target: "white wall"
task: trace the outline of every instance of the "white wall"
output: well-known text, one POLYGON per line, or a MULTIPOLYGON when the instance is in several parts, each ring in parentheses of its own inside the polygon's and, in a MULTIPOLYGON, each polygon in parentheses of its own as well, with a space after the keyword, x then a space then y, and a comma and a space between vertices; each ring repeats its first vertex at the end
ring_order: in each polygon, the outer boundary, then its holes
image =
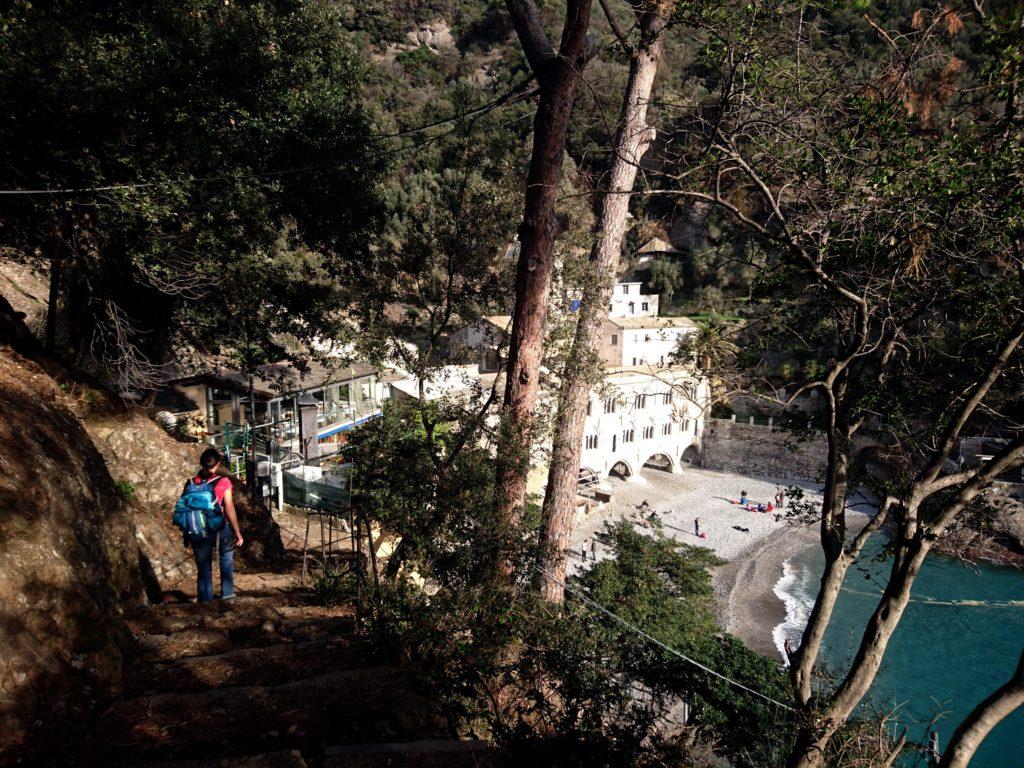
POLYGON ((640 365, 669 365, 673 353, 676 349, 681 338, 692 331, 692 328, 682 327, 678 328, 619 329, 619 347, 621 354, 621 365, 627 366, 640 365))
POLYGON ((590 413, 585 420, 584 445, 581 457, 581 469, 588 469, 605 478, 617 462, 625 462, 631 475, 636 475, 648 459, 655 454, 663 454, 669 457, 674 471, 679 471, 682 454, 692 445, 700 450, 705 417, 700 404, 707 402, 707 386, 698 383, 684 372, 676 370, 671 372, 660 372, 658 376, 637 373, 608 375, 605 390, 600 393, 592 392, 590 398, 590 413), (605 397, 614 397, 616 404, 614 412, 605 412, 605 397), (633 430, 633 441, 624 440, 623 431, 633 430), (636 403, 636 395, 647 395, 642 407, 636 403), (683 393, 684 384, 692 387, 692 398, 683 393), (588 447, 588 440, 597 436, 597 447, 588 447), (649 437, 643 436, 646 427, 652 428, 653 434, 649 437), (670 393, 669 403, 664 402, 664 393, 670 393), (663 430, 668 424, 671 432, 666 436, 663 430))
POLYGON ((618 283, 614 287, 608 316, 613 318, 625 317, 658 316, 659 307, 659 294, 641 294, 642 283, 636 282, 634 283, 618 283), (643 309, 646 302, 647 308, 643 309))

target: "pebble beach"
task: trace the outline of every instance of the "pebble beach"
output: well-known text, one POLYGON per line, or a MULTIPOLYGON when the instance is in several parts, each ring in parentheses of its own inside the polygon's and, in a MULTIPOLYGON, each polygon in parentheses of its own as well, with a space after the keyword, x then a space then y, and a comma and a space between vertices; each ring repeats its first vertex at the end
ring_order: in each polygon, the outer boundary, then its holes
POLYGON ((627 519, 643 531, 651 531, 647 518, 653 511, 665 535, 680 542, 713 550, 726 564, 715 569, 713 576, 719 615, 723 628, 763 654, 778 655, 772 632, 786 619, 786 606, 774 590, 782 575, 785 560, 817 543, 817 528, 788 520, 784 514, 752 512, 737 503, 743 490, 752 504, 773 502, 778 489, 798 484, 809 501, 820 503, 820 487, 784 479, 752 478, 724 472, 687 467, 677 475, 645 468, 638 476, 626 480, 610 479, 602 485, 611 491, 612 501, 577 520, 572 547, 578 555, 569 559, 570 573, 586 565, 581 554, 586 551, 589 563, 608 556, 607 550, 597 538, 607 524, 627 519), (694 518, 699 518, 703 538, 694 535, 694 518))

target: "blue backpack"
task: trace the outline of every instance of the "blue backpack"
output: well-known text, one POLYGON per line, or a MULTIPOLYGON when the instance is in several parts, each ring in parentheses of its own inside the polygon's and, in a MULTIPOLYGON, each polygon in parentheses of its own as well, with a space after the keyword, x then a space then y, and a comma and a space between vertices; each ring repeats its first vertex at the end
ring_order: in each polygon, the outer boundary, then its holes
POLYGON ((223 476, 215 476, 206 481, 190 481, 176 503, 172 517, 172 523, 181 530, 186 540, 191 543, 201 541, 211 532, 219 532, 224 529, 225 519, 221 506, 217 501, 214 489, 217 482, 221 480, 223 476))

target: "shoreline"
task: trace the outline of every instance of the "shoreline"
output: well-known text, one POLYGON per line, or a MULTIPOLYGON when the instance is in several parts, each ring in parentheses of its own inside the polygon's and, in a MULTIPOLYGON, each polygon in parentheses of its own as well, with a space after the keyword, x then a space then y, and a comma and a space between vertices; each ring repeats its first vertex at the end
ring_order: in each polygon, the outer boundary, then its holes
POLYGON ((774 638, 774 630, 787 619, 787 607, 774 589, 784 575, 784 564, 790 559, 816 546, 819 540, 815 526, 794 523, 789 527, 776 530, 733 559, 712 571, 712 581, 716 599, 716 612, 723 630, 735 636, 751 649, 781 661, 781 655, 774 638))
POLYGON ((599 536, 605 524, 620 521, 634 523, 638 531, 651 530, 646 516, 654 512, 665 535, 679 542, 712 550, 726 563, 711 570, 715 602, 714 609, 723 631, 731 633, 754 650, 782 660, 773 638, 775 629, 787 619, 787 608, 775 589, 783 575, 784 561, 818 544, 817 526, 790 520, 776 513, 754 513, 738 505, 736 499, 742 489, 749 490, 748 497, 755 501, 770 501, 779 487, 799 485, 810 502, 820 501, 820 489, 813 484, 779 478, 757 477, 691 467, 682 473, 671 474, 649 470, 628 481, 611 481, 612 501, 598 512, 579 519, 574 527, 572 549, 577 555, 569 560, 569 573, 610 555, 599 536), (694 534, 694 518, 699 518, 702 538, 694 534))

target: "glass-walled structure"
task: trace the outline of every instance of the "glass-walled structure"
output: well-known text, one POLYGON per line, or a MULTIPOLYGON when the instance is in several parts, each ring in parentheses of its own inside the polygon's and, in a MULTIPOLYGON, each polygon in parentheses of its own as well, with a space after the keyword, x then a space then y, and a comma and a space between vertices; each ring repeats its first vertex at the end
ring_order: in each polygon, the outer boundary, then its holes
POLYGON ((174 382, 174 388, 187 394, 199 404, 208 441, 218 446, 230 439, 240 425, 251 425, 258 428, 274 424, 273 431, 283 448, 298 442, 299 428, 298 399, 308 394, 318 402, 317 433, 327 452, 345 431, 379 414, 382 402, 388 391, 380 382, 376 370, 368 365, 354 364, 333 370, 316 365, 303 375, 286 365, 263 366, 252 380, 254 412, 250 414, 250 383, 247 377, 237 372, 203 374, 174 382))

